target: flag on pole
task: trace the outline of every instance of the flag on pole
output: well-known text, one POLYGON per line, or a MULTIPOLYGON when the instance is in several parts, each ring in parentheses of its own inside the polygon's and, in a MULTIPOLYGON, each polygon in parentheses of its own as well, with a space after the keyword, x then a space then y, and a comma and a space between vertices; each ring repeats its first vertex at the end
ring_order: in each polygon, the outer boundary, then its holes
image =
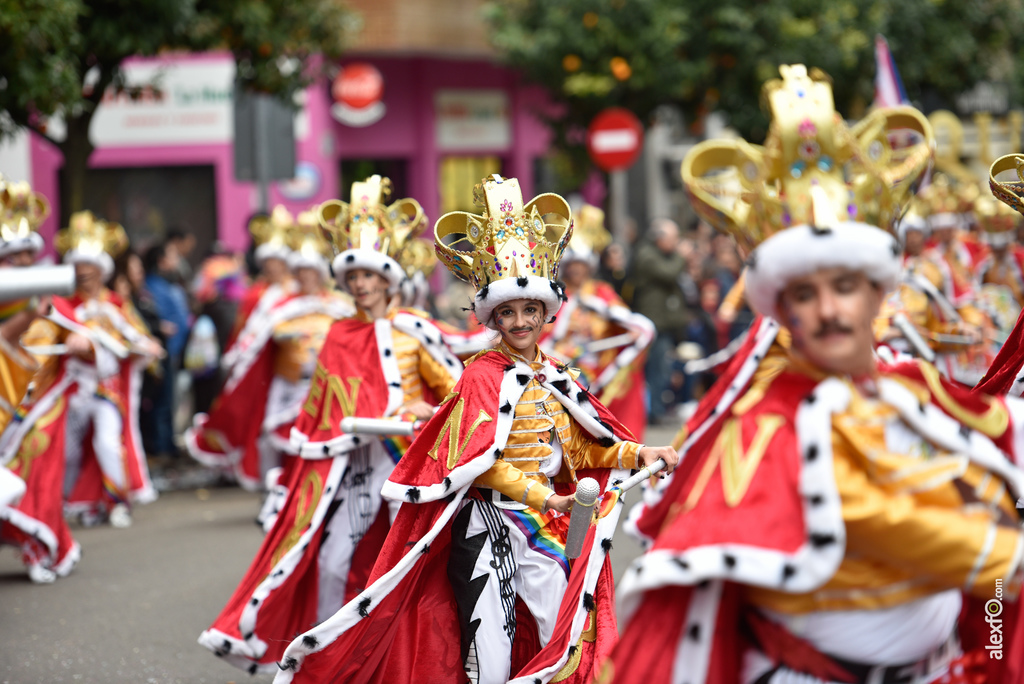
POLYGON ((876 35, 875 43, 876 71, 874 107, 887 107, 910 104, 897 68, 886 40, 882 35, 876 35))

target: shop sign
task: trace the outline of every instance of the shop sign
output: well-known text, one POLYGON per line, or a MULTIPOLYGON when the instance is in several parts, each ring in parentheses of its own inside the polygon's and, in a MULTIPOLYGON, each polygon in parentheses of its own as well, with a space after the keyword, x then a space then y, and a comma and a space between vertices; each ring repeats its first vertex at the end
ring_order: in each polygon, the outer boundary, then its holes
POLYGON ((440 90, 435 93, 436 144, 439 151, 505 151, 511 146, 511 126, 508 97, 503 90, 440 90))
POLYGON ((386 114, 386 108, 383 102, 384 80, 379 70, 371 64, 364 62, 354 62, 343 67, 332 82, 331 93, 334 103, 331 108, 331 115, 341 123, 354 127, 368 126, 380 120, 386 114))
POLYGON ((141 145, 229 143, 233 137, 232 92, 235 67, 232 59, 220 61, 139 62, 125 65, 126 83, 141 88, 134 99, 127 94, 108 90, 96 111, 90 127, 90 135, 96 147, 141 145))

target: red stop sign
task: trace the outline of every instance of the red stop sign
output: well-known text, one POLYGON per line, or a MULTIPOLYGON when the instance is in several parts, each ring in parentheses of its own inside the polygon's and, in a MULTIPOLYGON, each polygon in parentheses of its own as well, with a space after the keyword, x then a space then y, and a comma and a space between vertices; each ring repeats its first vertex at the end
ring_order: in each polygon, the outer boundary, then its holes
POLYGON ((623 108, 614 107, 603 110, 593 120, 588 128, 586 145, 591 158, 596 165, 606 171, 624 170, 631 166, 637 158, 641 150, 643 138, 643 126, 633 113, 623 108))
POLYGON ((380 101, 383 94, 384 80, 378 69, 369 63, 361 62, 355 62, 344 66, 332 82, 332 95, 335 101, 357 110, 366 108, 380 101))

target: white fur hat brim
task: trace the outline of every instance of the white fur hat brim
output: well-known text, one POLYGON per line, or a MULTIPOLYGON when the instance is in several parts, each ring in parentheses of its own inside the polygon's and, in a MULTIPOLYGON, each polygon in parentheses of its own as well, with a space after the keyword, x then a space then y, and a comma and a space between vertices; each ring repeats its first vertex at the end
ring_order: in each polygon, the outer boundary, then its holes
POLYGON ((383 253, 369 249, 350 249, 342 252, 335 257, 332 264, 336 279, 339 285, 347 290, 345 279, 348 271, 356 269, 363 269, 377 273, 386 279, 389 284, 388 294, 392 295, 396 294, 405 276, 402 268, 395 260, 383 253))
POLYGON ((482 324, 491 329, 497 329, 492 317, 494 310, 503 303, 520 299, 531 299, 541 301, 545 306, 545 315, 549 320, 557 314, 565 298, 564 289, 561 284, 543 277, 530 275, 532 276, 510 277, 493 282, 479 290, 475 295, 473 309, 477 318, 482 324))
POLYGON ((90 252, 82 252, 78 250, 70 250, 63 255, 63 262, 66 264, 86 263, 96 265, 101 269, 102 277, 104 282, 108 281, 112 276, 114 271, 114 263, 112 257, 105 252, 96 253, 90 252))
POLYGON ((312 268, 318 270, 325 279, 330 277, 329 265, 327 259, 320 255, 303 252, 293 252, 287 257, 287 262, 290 269, 294 271, 300 268, 312 268))
POLYGON ((258 265, 267 259, 272 258, 278 258, 287 261, 293 251, 283 245, 272 243, 265 243, 258 246, 255 251, 254 256, 258 265))
POLYGON ((752 253, 747 265, 745 280, 745 293, 751 308, 757 312, 782 321, 777 308, 778 296, 793 278, 805 276, 823 269, 841 267, 863 272, 869 279, 887 292, 896 288, 902 269, 902 248, 894 236, 879 228, 861 223, 848 222, 839 224, 833 229, 819 229, 804 225, 784 230, 768 238, 752 253))
POLYGON ((24 251, 31 251, 34 255, 42 250, 44 243, 42 236, 35 232, 31 232, 28 236, 0 243, 0 259, 24 251))
POLYGON ((595 252, 591 250, 575 249, 570 245, 563 253, 561 261, 562 266, 568 263, 575 261, 586 263, 592 269, 596 269, 599 264, 599 255, 595 252))

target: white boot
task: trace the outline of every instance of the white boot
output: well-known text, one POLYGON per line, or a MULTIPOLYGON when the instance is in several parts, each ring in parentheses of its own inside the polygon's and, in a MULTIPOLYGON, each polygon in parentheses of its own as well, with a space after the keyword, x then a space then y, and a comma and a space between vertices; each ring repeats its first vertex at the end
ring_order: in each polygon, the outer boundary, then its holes
POLYGON ((57 576, 55 572, 38 564, 34 564, 29 566, 28 567, 28 574, 31 581, 36 584, 47 584, 52 583, 56 580, 57 576))
POLYGON ((117 503, 112 509, 109 516, 110 525, 116 528, 126 528, 131 526, 132 522, 131 514, 127 504, 121 503, 117 503))

